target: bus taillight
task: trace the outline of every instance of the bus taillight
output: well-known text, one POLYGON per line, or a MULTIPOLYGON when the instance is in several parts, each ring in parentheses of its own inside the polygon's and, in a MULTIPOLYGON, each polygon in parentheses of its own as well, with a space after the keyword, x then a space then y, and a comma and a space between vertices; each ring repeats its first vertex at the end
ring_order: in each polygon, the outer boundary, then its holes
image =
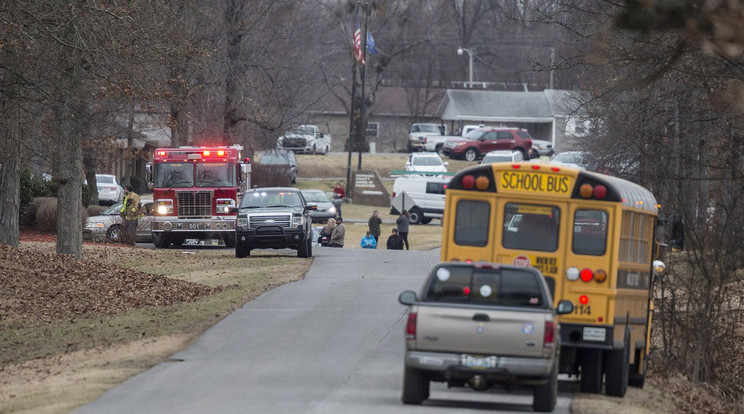
POLYGON ((580 275, 579 275, 582 281, 587 282, 591 281, 594 276, 593 272, 590 269, 586 268, 582 270, 581 269, 580 275))
POLYGON ((581 295, 579 298, 579 303, 583 305, 584 305, 588 304, 589 298, 585 295, 581 295))
POLYGON ((607 278, 607 273, 603 270, 599 269, 601 270, 597 270, 594 275, 594 279, 599 283, 603 283, 607 278))

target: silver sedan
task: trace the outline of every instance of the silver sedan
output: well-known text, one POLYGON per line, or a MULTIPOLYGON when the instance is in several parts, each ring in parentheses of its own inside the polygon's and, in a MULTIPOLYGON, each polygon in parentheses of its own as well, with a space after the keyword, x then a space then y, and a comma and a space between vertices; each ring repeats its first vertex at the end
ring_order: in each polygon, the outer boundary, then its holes
MULTIPOLYGON (((83 230, 83 235, 84 239, 101 241, 106 240, 114 242, 121 242, 121 233, 124 225, 123 220, 119 215, 123 202, 119 202, 104 210, 100 215, 87 218, 83 230)), ((136 242, 152 242, 151 228, 153 205, 152 201, 148 201, 143 204, 146 214, 139 220, 137 229, 136 238, 136 242)))

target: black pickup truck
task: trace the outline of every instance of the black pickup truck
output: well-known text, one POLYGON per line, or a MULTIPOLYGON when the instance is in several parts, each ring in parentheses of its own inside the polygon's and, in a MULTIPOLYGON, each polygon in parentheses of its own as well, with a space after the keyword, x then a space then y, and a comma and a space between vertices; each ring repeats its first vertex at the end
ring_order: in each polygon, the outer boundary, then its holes
POLYGON ((316 205, 307 205, 300 191, 296 188, 272 187, 270 188, 255 188, 248 191, 243 195, 240 205, 237 209, 237 216, 235 254, 237 258, 249 257, 251 249, 262 248, 283 249, 287 248, 296 249, 298 257, 312 257, 312 221, 309 215, 309 211, 316 209, 316 205))
POLYGON ((436 265, 425 282, 419 295, 412 291, 403 291, 399 297, 400 303, 409 306, 405 335, 406 345, 402 400, 406 404, 419 404, 429 396, 429 381, 447 382, 448 386, 469 387, 475 390, 485 390, 496 384, 533 387, 533 410, 551 412, 557 401, 558 356, 560 335, 556 315, 573 312, 573 304, 569 301, 560 301, 557 309, 553 309, 552 298, 542 274, 534 268, 486 263, 447 262, 436 265))

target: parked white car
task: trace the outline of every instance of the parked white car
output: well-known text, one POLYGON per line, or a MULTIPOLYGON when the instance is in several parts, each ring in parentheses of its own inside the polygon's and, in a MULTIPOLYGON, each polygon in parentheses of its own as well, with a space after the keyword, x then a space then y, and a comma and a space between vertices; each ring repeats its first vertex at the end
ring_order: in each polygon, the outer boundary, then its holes
POLYGON ((532 143, 533 155, 534 157, 547 156, 551 156, 554 154, 554 150, 552 142, 544 140, 532 139, 532 143))
POLYGON ((405 165, 405 170, 415 172, 439 173, 443 173, 447 172, 447 167, 448 163, 443 161, 439 154, 432 152, 425 152, 421 153, 411 153, 408 158, 405 165))
POLYGON ((96 174, 96 180, 99 203, 106 205, 111 205, 123 200, 124 190, 115 175, 105 174, 96 174))
POLYGON ((480 164, 486 164, 498 162, 518 162, 523 161, 523 157, 522 153, 517 151, 515 152, 509 151, 498 150, 494 151, 491 151, 486 154, 480 164))
POLYGON ((578 168, 586 168, 586 162, 585 157, 586 153, 582 151, 566 151, 555 155, 550 162, 578 168))

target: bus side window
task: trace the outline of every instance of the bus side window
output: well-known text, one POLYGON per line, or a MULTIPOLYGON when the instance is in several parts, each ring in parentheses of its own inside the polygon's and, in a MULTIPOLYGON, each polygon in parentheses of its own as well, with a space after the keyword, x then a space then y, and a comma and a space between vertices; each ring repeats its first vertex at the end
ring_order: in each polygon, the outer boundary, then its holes
POLYGON ((456 245, 485 246, 488 244, 488 230, 490 227, 490 205, 486 202, 471 200, 460 200, 457 204, 455 222, 454 237, 454 241, 456 245))
POLYGON ((575 211, 573 226, 573 238, 572 249, 575 254, 599 256, 605 255, 607 234, 607 224, 608 218, 606 212, 601 210, 591 210, 583 209, 575 211))

